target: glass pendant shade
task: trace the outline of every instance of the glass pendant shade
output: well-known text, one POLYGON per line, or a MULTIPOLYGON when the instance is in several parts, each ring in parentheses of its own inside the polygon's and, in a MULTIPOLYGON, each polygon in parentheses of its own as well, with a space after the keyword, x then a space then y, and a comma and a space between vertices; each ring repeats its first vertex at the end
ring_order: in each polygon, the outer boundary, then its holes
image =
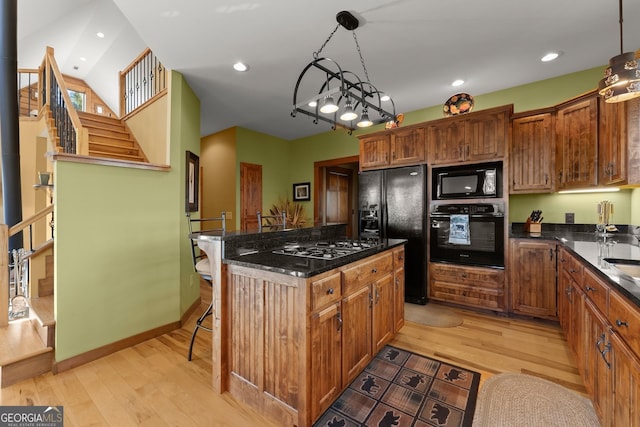
POLYGON ((353 108, 351 101, 347 101, 345 106, 345 110, 340 117, 341 120, 346 121, 351 121, 357 118, 358 116, 355 112, 353 108))
POLYGON ((325 98, 323 104, 319 110, 323 113, 328 114, 336 112, 339 108, 333 99, 334 98, 330 96, 325 98))
POLYGON ((368 112, 365 110, 362 115, 361 119, 357 124, 357 126, 361 128, 366 127, 372 126, 373 124, 373 122, 369 119, 368 112))

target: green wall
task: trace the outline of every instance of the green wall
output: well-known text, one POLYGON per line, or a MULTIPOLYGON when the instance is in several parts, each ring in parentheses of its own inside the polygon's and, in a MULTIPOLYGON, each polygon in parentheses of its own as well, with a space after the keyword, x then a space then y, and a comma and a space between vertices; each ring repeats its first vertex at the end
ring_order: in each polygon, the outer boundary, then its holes
POLYGON ((510 195, 510 222, 525 222, 533 209, 543 210, 544 223, 565 223, 565 213, 575 213, 575 224, 595 224, 597 220, 596 206, 599 201, 613 201, 614 207, 613 224, 631 224, 632 190, 620 190, 622 191, 611 193, 541 194, 519 195, 510 195))
POLYGON ((237 161, 236 178, 236 186, 238 197, 236 197, 236 228, 240 229, 240 198, 239 194, 240 184, 240 163, 262 164, 262 193, 263 197, 262 204, 262 212, 268 214, 269 208, 281 198, 287 197, 291 200, 292 182, 296 182, 289 172, 294 159, 290 149, 290 143, 279 138, 244 128, 238 127, 236 135, 237 161))
POLYGON ((188 249, 186 221, 184 214, 184 176, 185 150, 199 151, 199 102, 179 74, 171 73, 171 125, 170 170, 166 172, 59 161, 54 162, 55 206, 55 270, 56 358, 58 362, 88 351, 179 320, 186 307, 194 301, 199 293, 198 281, 194 285, 190 279, 192 269, 188 249))

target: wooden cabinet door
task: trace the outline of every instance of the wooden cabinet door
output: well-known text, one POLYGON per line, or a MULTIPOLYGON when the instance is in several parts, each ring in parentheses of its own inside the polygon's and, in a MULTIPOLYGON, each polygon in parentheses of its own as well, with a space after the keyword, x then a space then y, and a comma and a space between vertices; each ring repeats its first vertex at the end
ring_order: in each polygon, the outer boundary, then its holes
POLYGON ((390 136, 388 132, 384 132, 386 133, 367 136, 360 138, 360 170, 373 169, 385 167, 390 164, 390 136))
POLYGON ((412 165, 426 163, 426 130, 423 126, 404 129, 396 129, 391 132, 390 137, 391 165, 412 165))
POLYGON ((623 102, 619 103, 608 103, 604 102, 603 98, 599 97, 598 143, 598 177, 600 185, 606 185, 627 184, 627 145, 628 140, 627 129, 627 103, 623 102))
POLYGON ((603 427, 611 426, 612 378, 611 364, 613 353, 609 337, 609 329, 607 321, 602 316, 591 302, 587 300, 585 305, 584 316, 584 334, 585 344, 584 353, 580 356, 584 360, 585 372, 589 372, 592 376, 585 381, 585 385, 591 388, 591 400, 603 427))
POLYGON ((394 249, 393 253, 394 257, 394 307, 393 311, 394 321, 394 333, 396 333, 404 326, 405 300, 405 275, 404 264, 405 256, 404 247, 394 249))
POLYGON ((341 363, 342 345, 342 322, 339 302, 338 302, 312 315, 311 322, 312 339, 311 364, 311 378, 313 378, 313 384, 311 388, 311 416, 314 420, 329 407, 338 396, 342 389, 342 367, 341 363))
POLYGON ((373 297, 372 324, 373 354, 377 354, 382 348, 387 343, 392 339, 394 332, 394 278, 392 273, 390 273, 377 281, 372 286, 373 297))
POLYGON ((610 338, 611 350, 610 358, 613 370, 613 385, 612 416, 611 425, 617 426, 640 427, 640 361, 636 355, 630 351, 617 334, 611 334, 610 338))
POLYGON ((556 151, 557 189, 585 188, 597 185, 597 98, 592 97, 558 108, 556 126, 556 151))
POLYGON ((342 337, 344 345, 342 347, 342 384, 344 388, 364 369, 373 356, 372 351, 371 326, 371 286, 367 285, 352 293, 342 300, 342 316, 343 320, 342 337))
POLYGON ((505 150, 509 133, 508 129, 509 123, 509 115, 504 111, 478 113, 466 119, 466 136, 465 134, 466 145, 464 154, 465 160, 474 161, 494 161, 504 157, 505 150))
POLYGON ((555 136, 554 117, 551 113, 543 113, 530 116, 517 118, 512 121, 512 135, 510 147, 510 193, 527 193, 532 192, 541 193, 553 191, 553 176, 555 172, 554 159, 555 136))
POLYGON ((528 239, 511 239, 511 269, 512 273, 511 290, 511 306, 514 313, 555 320, 557 309, 556 268, 555 243, 528 239))
POLYGON ((558 319, 568 341, 570 338, 568 334, 570 330, 571 308, 572 289, 571 282, 571 277, 567 270, 563 269, 562 270, 559 265, 558 276, 558 287, 557 291, 558 311, 558 319))
POLYGON ((427 125, 427 130, 428 156, 430 164, 438 164, 454 162, 459 162, 464 160, 465 141, 465 122, 461 120, 446 120, 433 123, 427 125))

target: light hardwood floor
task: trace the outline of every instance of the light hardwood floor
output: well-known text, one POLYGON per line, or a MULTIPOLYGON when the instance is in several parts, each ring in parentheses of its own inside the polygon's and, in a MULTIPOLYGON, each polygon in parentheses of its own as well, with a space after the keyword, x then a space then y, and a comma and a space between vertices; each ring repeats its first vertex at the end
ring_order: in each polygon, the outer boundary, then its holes
MULTIPOLYGON (((64 405, 65 427, 80 426, 252 426, 279 427, 225 394, 217 395, 210 389, 211 363, 210 334, 203 330, 198 333, 192 363, 186 358, 191 332, 200 311, 196 311, 183 328, 57 375, 47 374, 16 384, 0 390, 0 405, 64 405)), ((550 323, 483 315, 469 311, 456 309, 464 317, 464 324, 454 328, 434 328, 407 322, 391 344, 480 372, 483 380, 499 372, 522 372, 552 380, 583 394, 584 387, 559 327, 550 323)), ((208 293, 203 295, 202 309, 206 309, 208 293)))

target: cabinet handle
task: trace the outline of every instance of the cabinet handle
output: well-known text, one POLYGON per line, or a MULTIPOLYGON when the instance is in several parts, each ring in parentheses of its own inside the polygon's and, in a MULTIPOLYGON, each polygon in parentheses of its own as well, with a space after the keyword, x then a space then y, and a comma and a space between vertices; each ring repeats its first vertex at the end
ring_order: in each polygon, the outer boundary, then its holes
POLYGON ((619 327, 623 326, 625 327, 629 327, 628 322, 619 320, 620 319, 616 319, 616 325, 619 327))
POLYGON ((333 295, 334 294, 334 290, 333 288, 329 288, 327 291, 328 296, 329 295, 333 295))
POLYGON ((611 366, 610 363, 606 358, 606 353, 607 353, 611 351, 611 343, 607 343, 605 346, 605 347, 600 353, 602 357, 602 358, 606 365, 609 370, 611 366))
POLYGON ((545 185, 548 184, 549 179, 549 175, 547 174, 545 174, 545 185))
POLYGON ((375 268, 374 267, 371 271, 373 272, 371 273, 377 273, 377 269, 375 268))
POLYGON ((468 157, 469 155, 470 150, 470 146, 468 145, 466 146, 465 157, 468 157))
POLYGON ((586 291, 591 292, 595 292, 596 290, 596 289, 587 285, 586 287, 586 291))
POLYGON ((338 331, 340 331, 342 329, 343 321, 340 310, 339 312, 338 310, 336 315, 338 322, 337 332, 338 331))
POLYGON ((602 351, 604 351, 600 349, 600 345, 604 343, 605 339, 606 338, 604 333, 602 333, 600 337, 595 343, 597 351, 602 354, 602 351))
POLYGON ((551 247, 549 250, 550 257, 550 261, 554 260, 553 259, 553 250, 551 247))
POLYGON ((562 179, 563 173, 561 170, 558 174, 558 182, 561 183, 562 183, 562 179))
POLYGON ((561 258, 560 262, 563 263, 568 262, 563 258, 561 258))
POLYGON ((461 272, 461 277, 463 278, 467 278, 467 273, 463 272, 462 274, 461 272))
POLYGON ((396 151, 392 152, 392 157, 391 155, 392 160, 395 160, 396 159, 396 155, 395 152, 396 151))

